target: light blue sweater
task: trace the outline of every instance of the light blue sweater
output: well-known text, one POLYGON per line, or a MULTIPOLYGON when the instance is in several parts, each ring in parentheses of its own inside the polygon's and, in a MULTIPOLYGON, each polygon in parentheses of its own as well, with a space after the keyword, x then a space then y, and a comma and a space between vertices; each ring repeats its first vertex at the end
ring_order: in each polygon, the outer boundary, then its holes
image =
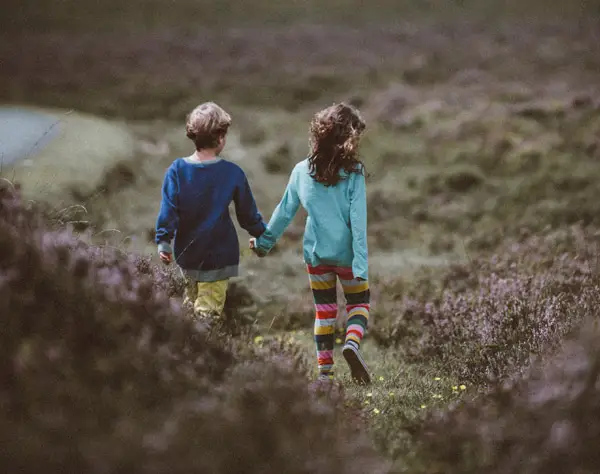
POLYGON ((308 214, 304 236, 303 249, 305 262, 311 266, 328 265, 351 267, 354 277, 368 279, 367 212, 365 176, 359 173, 342 174, 346 177, 334 186, 328 187, 314 180, 310 175, 308 159, 297 164, 292 172, 286 189, 268 224, 267 229, 256 241, 257 249, 267 252, 271 250, 293 219, 301 204, 308 214))

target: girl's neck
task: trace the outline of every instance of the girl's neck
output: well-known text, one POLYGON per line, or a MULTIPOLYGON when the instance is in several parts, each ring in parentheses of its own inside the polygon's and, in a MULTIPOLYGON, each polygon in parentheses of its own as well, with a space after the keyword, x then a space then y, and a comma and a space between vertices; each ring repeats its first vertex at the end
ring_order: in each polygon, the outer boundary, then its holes
POLYGON ((215 159, 217 158, 217 154, 215 149, 205 149, 198 151, 197 149, 195 152, 191 157, 194 161, 199 161, 199 162, 216 160, 215 159))

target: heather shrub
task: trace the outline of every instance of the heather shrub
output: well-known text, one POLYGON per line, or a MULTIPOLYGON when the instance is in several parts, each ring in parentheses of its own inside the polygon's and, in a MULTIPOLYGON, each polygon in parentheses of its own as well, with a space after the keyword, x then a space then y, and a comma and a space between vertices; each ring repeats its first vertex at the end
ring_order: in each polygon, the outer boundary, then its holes
MULTIPOLYGON (((355 435, 344 411, 343 394, 323 395, 309 391, 305 370, 296 352, 283 345, 262 347, 249 345, 243 338, 235 342, 226 331, 209 331, 185 315, 178 303, 179 281, 170 269, 154 267, 149 260, 137 258, 113 249, 88 246, 65 231, 49 230, 44 217, 34 207, 26 208, 12 190, 0 189, 0 288, 2 329, 0 339, 0 463, 7 472, 37 473, 42 465, 45 472, 212 473, 242 472, 339 473, 380 472, 379 462, 367 440, 355 435)), ((243 301, 243 291, 230 304, 243 301)))
POLYGON ((307 390, 306 381, 301 378, 293 364, 277 356, 271 365, 253 362, 237 366, 224 384, 208 398, 176 407, 171 419, 170 435, 163 430, 159 435, 165 445, 171 442, 182 446, 175 459, 156 454, 157 465, 164 468, 164 472, 183 473, 189 472, 189 466, 195 466, 195 472, 210 473, 277 473, 306 474, 318 472, 327 473, 384 473, 383 466, 371 448, 365 434, 348 426, 340 394, 335 391, 331 397, 317 395, 307 390))
MULTIPOLYGON (((91 436, 97 442, 110 436, 116 425, 149 410, 160 410, 191 391, 202 394, 223 377, 234 358, 227 349, 207 339, 189 319, 183 318, 176 303, 150 277, 139 273, 132 258, 115 251, 87 246, 71 237, 67 232, 48 231, 36 209, 25 209, 13 194, 3 189, 0 198, 0 296, 2 303, 2 330, 0 334, 0 356, 3 362, 0 369, 1 425, 10 433, 12 427, 30 440, 32 445, 23 446, 23 456, 46 456, 56 450, 55 458, 68 464, 82 462, 81 443, 89 442, 91 436)), ((15 456, 13 467, 20 466, 19 451, 7 449, 3 456, 15 456)))
POLYGON ((133 260, 135 264, 136 271, 141 275, 152 277, 155 285, 165 291, 169 297, 182 297, 184 293, 185 281, 179 270, 174 266, 155 266, 149 256, 133 256, 133 260))
MULTIPOLYGON (((240 281, 231 281, 228 287, 223 317, 216 321, 209 328, 222 335, 231 336, 238 336, 249 331, 256 320, 258 306, 254 296, 244 283, 240 281)), ((156 267, 149 256, 133 256, 137 271, 144 275, 152 276, 156 285, 172 297, 183 298, 185 286, 185 280, 179 268, 173 265, 156 267)), ((183 306, 182 310, 187 318, 193 319, 193 312, 191 308, 183 306)))
POLYGON ((429 194, 456 193, 466 193, 473 190, 485 182, 485 178, 481 170, 474 166, 467 166, 463 165, 452 167, 440 173, 432 173, 428 175, 422 184, 423 190, 429 194))
POLYGON ((482 172, 478 168, 464 166, 449 170, 444 177, 444 184, 450 191, 457 192, 465 192, 469 191, 473 188, 478 186, 484 182, 485 178, 482 172))
MULTIPOLYGON (((398 347, 408 360, 434 363, 443 366, 445 371, 472 382, 482 382, 502 378, 527 366, 531 355, 554 349, 562 338, 578 326, 588 309, 600 303, 596 237, 579 227, 542 237, 531 237, 520 242, 507 243, 493 257, 480 257, 463 266, 454 266, 434 283, 428 281, 420 292, 398 295, 395 302, 379 302, 377 313, 377 324, 370 333, 380 345, 398 347), (391 316, 393 307, 397 314, 391 316)), ((399 285, 390 288, 398 291, 399 285)))
POLYGON ((277 174, 288 174, 292 170, 295 163, 292 155, 292 151, 287 143, 283 143, 267 154, 263 157, 263 161, 265 169, 268 173, 277 174))
POLYGON ((558 353, 535 365, 519 380, 507 381, 482 397, 453 407, 446 412, 432 416, 423 427, 420 435, 421 447, 427 453, 428 467, 423 470, 416 467, 412 472, 476 473, 487 472, 494 474, 593 473, 600 471, 600 454, 598 450, 600 438, 600 336, 594 307, 586 310, 595 321, 587 324, 572 338, 566 341, 558 353), (437 470, 430 470, 433 464, 437 470))

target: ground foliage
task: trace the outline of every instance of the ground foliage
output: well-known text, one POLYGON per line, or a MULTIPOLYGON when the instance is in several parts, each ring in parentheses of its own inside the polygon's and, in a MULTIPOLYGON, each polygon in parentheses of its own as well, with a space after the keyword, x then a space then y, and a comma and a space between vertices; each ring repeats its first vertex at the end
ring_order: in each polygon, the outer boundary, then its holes
POLYGON ((165 270, 158 270, 142 260, 114 249, 90 246, 63 230, 49 230, 44 214, 22 202, 10 187, 3 188, 0 195, 0 296, 3 302, 0 338, 0 440, 0 463, 7 471, 38 472, 41 464, 46 472, 226 473, 235 472, 350 473, 381 472, 382 463, 363 434, 359 433, 350 413, 345 412, 341 391, 330 397, 309 389, 306 370, 297 354, 282 343, 257 347, 232 338, 226 330, 212 331, 185 314, 171 294, 178 293, 177 280, 165 270))

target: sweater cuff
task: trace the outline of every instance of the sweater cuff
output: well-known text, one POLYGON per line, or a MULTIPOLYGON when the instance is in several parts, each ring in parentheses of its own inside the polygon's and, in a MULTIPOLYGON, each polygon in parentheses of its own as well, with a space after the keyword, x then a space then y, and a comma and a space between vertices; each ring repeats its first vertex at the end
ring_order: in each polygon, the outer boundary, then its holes
POLYGON ((167 242, 160 242, 158 245, 158 252, 160 253, 162 252, 171 254, 173 253, 171 245, 167 242))
POLYGON ((276 240, 269 230, 268 227, 261 236, 256 239, 256 245, 257 249, 258 249, 266 254, 271 251, 275 244, 276 240))
POLYGON ((256 224, 251 226, 246 229, 251 236, 257 238, 261 236, 265 232, 266 228, 266 227, 265 223, 261 220, 256 224))
POLYGON ((354 279, 359 278, 368 281, 368 269, 364 268, 362 268, 359 266, 353 266, 352 271, 354 279))

